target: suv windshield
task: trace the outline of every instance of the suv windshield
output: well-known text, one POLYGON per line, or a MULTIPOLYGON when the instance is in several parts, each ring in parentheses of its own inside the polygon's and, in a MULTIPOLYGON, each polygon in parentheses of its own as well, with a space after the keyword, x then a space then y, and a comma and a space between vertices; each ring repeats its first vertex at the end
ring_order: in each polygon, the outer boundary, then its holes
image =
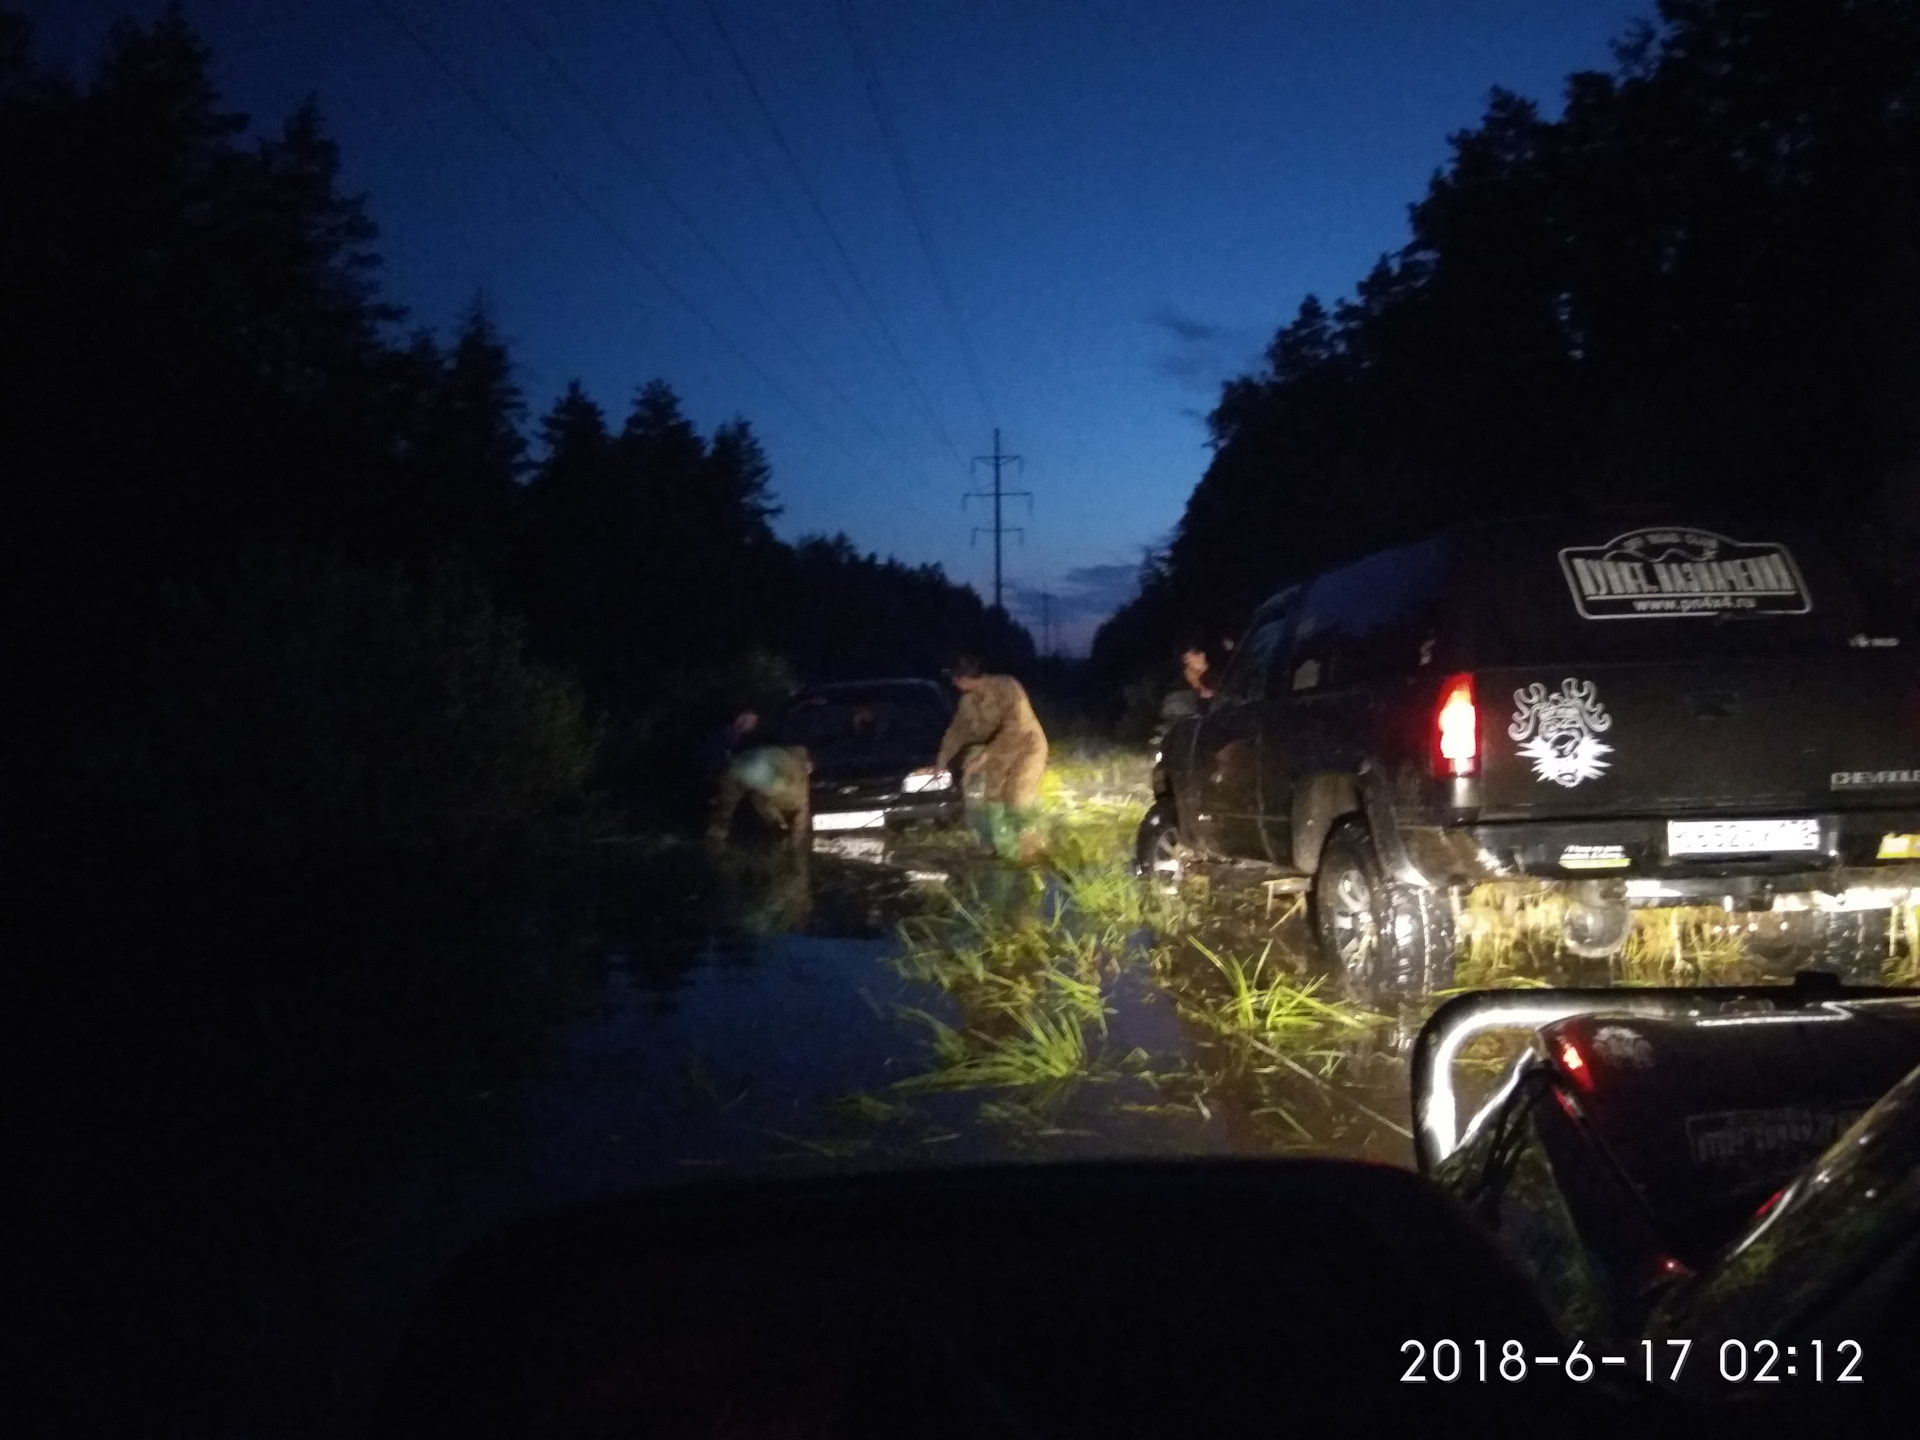
POLYGON ((947 725, 948 715, 937 690, 931 686, 901 685, 805 692, 793 702, 780 723, 781 742, 819 748, 871 745, 897 746, 904 742, 923 744, 931 751, 947 725))
POLYGON ((1478 527, 1465 535, 1465 587, 1477 597, 1473 649, 1482 665, 1621 660, 1702 660, 1827 653, 1895 638, 1827 546, 1801 529, 1725 521, 1705 526, 1636 525, 1605 516, 1478 527))

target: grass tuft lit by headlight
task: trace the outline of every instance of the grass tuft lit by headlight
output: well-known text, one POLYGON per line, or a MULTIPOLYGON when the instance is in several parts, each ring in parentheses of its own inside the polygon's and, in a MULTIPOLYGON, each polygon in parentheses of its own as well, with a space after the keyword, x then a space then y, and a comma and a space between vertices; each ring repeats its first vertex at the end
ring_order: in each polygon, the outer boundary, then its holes
MULTIPOLYGON (((1150 800, 1145 756, 1060 755, 1045 777, 1035 827, 1044 843, 1039 864, 1013 867, 985 860, 977 839, 962 830, 924 843, 972 853, 921 913, 899 923, 888 965, 927 994, 895 1011, 910 1038, 912 1073, 833 1107, 836 1119, 876 1127, 940 1124, 909 1144, 953 1141, 954 1106, 972 1104, 973 1122, 1045 1147, 1136 1128, 1178 1147, 1180 1135, 1204 1135, 1215 1150, 1358 1154, 1405 1161, 1406 1044, 1440 994, 1388 1017, 1339 999, 1317 975, 1306 900, 1296 886, 1267 886, 1234 867, 1193 867, 1178 884, 1133 873, 1133 833, 1150 800)), ((1566 900, 1546 887, 1485 887, 1457 896, 1458 987, 1723 983, 1783 977, 1791 965, 1767 967, 1765 916, 1732 916, 1714 907, 1639 911, 1622 951, 1609 961, 1576 958, 1562 944, 1566 900)), ((1920 905, 1893 914, 1888 980, 1920 981, 1920 905)), ((1487 1074, 1502 1066, 1512 1047, 1491 1036, 1462 1062, 1487 1074)))
POLYGON ((1027 1086, 1081 1076, 1089 1062, 1086 1036, 1079 1017, 1070 1010, 1051 1011, 1037 1006, 1006 1011, 1012 1026, 1003 1033, 953 1027, 924 1010, 902 1006, 901 1015, 928 1028, 936 1061, 933 1069, 894 1083, 897 1093, 1027 1086))

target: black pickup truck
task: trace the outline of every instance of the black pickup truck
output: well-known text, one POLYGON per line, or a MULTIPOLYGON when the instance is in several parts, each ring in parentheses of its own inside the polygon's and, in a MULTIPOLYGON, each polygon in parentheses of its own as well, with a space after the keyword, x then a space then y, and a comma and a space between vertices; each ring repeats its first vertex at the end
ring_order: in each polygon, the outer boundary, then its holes
POLYGON ((1920 880, 1920 659, 1895 624, 1874 609, 1837 553, 1796 527, 1725 520, 1679 525, 1661 514, 1557 517, 1469 524, 1332 569, 1277 594, 1258 609, 1206 715, 1181 722, 1164 737, 1138 845, 1142 867, 1175 868, 1188 856, 1260 861, 1309 880, 1310 908, 1322 956, 1351 994, 1418 994, 1452 984, 1457 902, 1468 886, 1522 882, 1565 891, 1567 948, 1597 958, 1622 947, 1636 907, 1714 903, 1736 912, 1771 911, 1766 931, 1854 981, 1877 980, 1888 951, 1889 913, 1920 880))

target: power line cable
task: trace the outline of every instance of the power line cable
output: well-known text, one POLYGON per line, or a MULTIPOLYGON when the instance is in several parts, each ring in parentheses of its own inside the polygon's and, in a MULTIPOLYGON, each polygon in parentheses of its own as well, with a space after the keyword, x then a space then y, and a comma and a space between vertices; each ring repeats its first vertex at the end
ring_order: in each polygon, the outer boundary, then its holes
MULTIPOLYGON (((660 0, 647 0, 656 26, 676 53, 687 75, 694 80, 707 106, 726 131, 749 170, 799 244, 816 276, 847 318, 854 332, 868 344, 910 392, 917 392, 917 384, 910 370, 903 370, 894 356, 887 353, 887 339, 875 332, 873 322, 861 314, 819 254, 816 244, 760 161, 755 150, 709 83, 706 68, 688 47, 668 17, 660 0)), ((939 427, 937 416, 931 414, 923 396, 919 396, 922 420, 931 420, 935 437, 954 450, 953 443, 939 427)))
POLYGON ((961 349, 975 393, 990 424, 995 423, 997 415, 980 360, 963 320, 941 259, 920 204, 903 145, 891 119, 872 59, 861 40, 858 17, 851 0, 837 0, 837 9, 857 64, 899 188, 950 324, 961 349))
POLYGON ((815 190, 762 93, 713 0, 702 0, 703 6, 718 34, 737 73, 745 84, 757 111, 770 129, 777 146, 799 182, 816 218, 825 230, 854 287, 872 317, 889 350, 943 443, 964 464, 965 459, 894 337, 815 190))
MULTIPOLYGON (((811 410, 792 395, 678 286, 619 228, 528 142, 525 137, 420 34, 387 0, 369 0, 396 27, 564 193, 592 219, 679 304, 696 319, 779 398, 848 458, 862 464, 811 410)), ((932 524, 932 518, 909 494, 903 497, 932 524)), ((887 481, 868 470, 883 486, 887 481)))
POLYGON ((603 133, 637 169, 710 258, 750 300, 834 398, 848 410, 875 439, 885 444, 886 437, 858 405, 835 383, 818 357, 786 326, 745 276, 722 254, 691 214, 681 205, 646 156, 625 138, 603 109, 583 90, 548 46, 537 37, 515 6, 500 0, 498 5, 530 48, 540 56, 553 78, 593 119, 603 133))
MULTIPOLYGON (((625 138, 606 111, 589 96, 547 44, 539 39, 515 5, 498 0, 498 6, 531 49, 538 54, 557 83, 589 114, 611 143, 633 164, 722 272, 746 295, 798 357, 814 373, 830 394, 882 445, 894 445, 860 406, 833 380, 824 363, 791 331, 747 278, 722 253, 692 215, 678 200, 643 152, 625 138)), ((930 512, 914 498, 909 490, 901 493, 922 518, 934 523, 930 512)), ((884 485, 890 484, 868 466, 869 475, 884 485)))
POLYGON ((647 0, 657 26, 672 46, 689 76, 695 79, 708 106, 726 129, 749 168, 795 236, 823 284, 845 313, 854 330, 878 350, 884 348, 871 329, 871 322, 861 316, 819 256, 812 240, 760 163, 753 149, 705 79, 704 68, 688 49, 668 19, 658 0, 647 0))

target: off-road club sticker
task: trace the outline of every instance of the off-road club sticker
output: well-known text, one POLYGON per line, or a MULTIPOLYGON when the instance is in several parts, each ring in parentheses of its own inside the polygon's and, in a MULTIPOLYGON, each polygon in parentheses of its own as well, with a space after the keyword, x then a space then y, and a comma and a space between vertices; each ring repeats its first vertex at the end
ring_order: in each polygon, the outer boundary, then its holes
POLYGON ((1598 700, 1595 683, 1566 678, 1556 693, 1537 682, 1514 693, 1517 708, 1509 728, 1509 736, 1519 743, 1518 752, 1532 761, 1536 778, 1571 788, 1586 780, 1598 778, 1610 767, 1605 757, 1614 749, 1595 737, 1611 728, 1613 720, 1598 700))
POLYGON ((1829 1107, 1794 1107, 1695 1114, 1686 1118, 1685 1129, 1694 1165, 1764 1176, 1789 1173, 1835 1142, 1868 1108, 1864 1103, 1829 1107))
POLYGON ((1769 542, 1739 542, 1711 532, 1686 529, 1643 529, 1620 535, 1602 546, 1562 548, 1559 559, 1578 611, 1586 619, 1654 618, 1707 615, 1729 611, 1752 614, 1805 614, 1812 603, 1795 561, 1785 546, 1769 542))
POLYGON ((1830 790, 1920 786, 1920 769, 1897 769, 1891 770, 1857 771, 1838 771, 1830 773, 1830 790))

